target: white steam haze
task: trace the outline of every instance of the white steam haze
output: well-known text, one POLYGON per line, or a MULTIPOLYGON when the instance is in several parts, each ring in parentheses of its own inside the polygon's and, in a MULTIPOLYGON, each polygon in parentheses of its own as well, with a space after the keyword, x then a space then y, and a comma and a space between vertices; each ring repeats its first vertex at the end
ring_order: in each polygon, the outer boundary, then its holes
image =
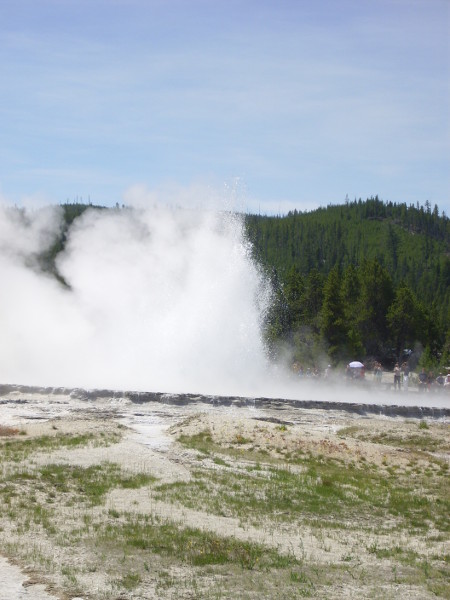
POLYGON ((61 209, 52 208, 30 212, 2 208, 0 222, 0 270, 2 281, 0 312, 2 337, 0 363, 0 382, 35 385, 222 394, 249 394, 258 390, 268 365, 261 336, 261 320, 270 300, 270 291, 249 255, 250 249, 244 239, 240 220, 230 213, 157 207, 152 209, 87 210, 70 228, 65 250, 57 259, 57 267, 68 288, 37 267, 36 256, 50 247, 62 229, 61 209))
MULTIPOLYGON (((0 383, 37 386, 286 398, 364 403, 418 405, 418 394, 377 394, 371 385, 365 390, 302 380, 268 359, 262 333, 263 320, 272 298, 270 286, 251 257, 251 248, 244 237, 242 220, 234 213, 197 209, 168 208, 156 204, 153 208, 89 209, 70 226, 64 251, 58 254, 56 266, 66 285, 40 268, 37 258, 51 247, 63 230, 62 209, 58 207, 30 210, 0 207, 0 274, 2 285, 0 297, 0 383)), ((432 405, 446 405, 446 400, 435 397, 432 405)), ((283 359, 286 366, 290 361, 288 353, 283 359)), ((143 195, 135 188, 130 195, 143 195)))

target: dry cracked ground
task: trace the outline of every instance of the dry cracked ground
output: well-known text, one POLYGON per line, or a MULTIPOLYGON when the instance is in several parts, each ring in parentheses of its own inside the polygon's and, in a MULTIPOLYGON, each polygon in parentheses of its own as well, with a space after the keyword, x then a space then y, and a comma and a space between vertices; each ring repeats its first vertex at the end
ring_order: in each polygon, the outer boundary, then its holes
POLYGON ((172 412, 167 422, 170 443, 158 449, 144 443, 114 415, 88 413, 14 427, 0 426, 0 537, 2 558, 0 568, 16 569, 21 578, 19 591, 8 590, 4 575, 1 592, 11 598, 107 599, 276 599, 315 598, 338 599, 414 599, 449 598, 449 433, 447 421, 361 416, 336 411, 300 410, 284 413, 282 421, 269 411, 190 408, 172 412))

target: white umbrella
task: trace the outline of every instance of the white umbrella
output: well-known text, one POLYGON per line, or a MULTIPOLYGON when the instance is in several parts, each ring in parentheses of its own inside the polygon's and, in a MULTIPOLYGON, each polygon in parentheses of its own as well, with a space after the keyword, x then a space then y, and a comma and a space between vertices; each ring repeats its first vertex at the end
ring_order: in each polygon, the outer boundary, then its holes
POLYGON ((348 366, 351 368, 363 368, 364 366, 364 364, 358 361, 351 361, 348 366))

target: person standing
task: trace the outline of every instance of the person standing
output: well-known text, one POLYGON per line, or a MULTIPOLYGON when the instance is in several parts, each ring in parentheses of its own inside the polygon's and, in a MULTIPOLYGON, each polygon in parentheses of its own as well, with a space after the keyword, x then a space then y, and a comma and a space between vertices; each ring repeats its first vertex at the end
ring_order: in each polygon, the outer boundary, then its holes
POLYGON ((403 388, 405 392, 408 392, 409 380, 409 372, 410 372, 408 363, 404 362, 402 366, 403 378, 403 388))
POLYGON ((427 390, 428 382, 428 377, 424 367, 419 374, 419 391, 425 391, 427 390))
POLYGON ((396 363, 394 369, 394 390, 398 389, 397 388, 397 386, 399 391, 401 387, 401 371, 398 363, 396 363))
POLYGON ((381 363, 377 362, 375 368, 375 376, 377 384, 381 386, 382 376, 383 371, 381 363))

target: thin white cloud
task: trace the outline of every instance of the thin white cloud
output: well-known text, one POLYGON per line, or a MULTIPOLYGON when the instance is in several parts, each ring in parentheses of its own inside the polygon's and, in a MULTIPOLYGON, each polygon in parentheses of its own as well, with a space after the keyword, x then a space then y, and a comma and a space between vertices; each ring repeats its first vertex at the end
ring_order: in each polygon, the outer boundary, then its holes
MULTIPOLYGON (((398 173, 412 181, 422 202, 428 193, 439 193, 445 202, 446 179, 443 170, 429 190, 415 176, 415 162, 438 163, 448 151, 448 65, 443 30, 446 12, 443 1, 425 2, 382 2, 371 4, 357 2, 329 3, 282 3, 277 9, 269 3, 193 4, 189 10, 180 2, 177 12, 170 11, 164 3, 133 3, 128 12, 119 1, 100 19, 101 2, 59 7, 52 20, 36 17, 38 26, 0 25, 4 60, 0 63, 1 75, 0 123, 7 149, 2 148, 4 171, 0 170, 0 180, 10 191, 19 160, 37 177, 36 188, 46 184, 38 176, 54 169, 64 189, 64 172, 97 170, 125 186, 139 180, 152 186, 170 178, 181 183, 210 176, 220 179, 245 174, 249 185, 261 198, 329 195, 322 178, 298 178, 303 167, 311 174, 328 170, 330 159, 339 162, 342 176, 349 180, 371 160, 373 168, 385 161, 379 171, 379 186, 385 184, 386 164, 392 163, 390 184, 394 197, 403 183, 392 175, 398 173), (84 28, 78 26, 85 10, 89 17, 84 28)), ((337 190, 343 184, 337 170, 333 175, 337 190)))

